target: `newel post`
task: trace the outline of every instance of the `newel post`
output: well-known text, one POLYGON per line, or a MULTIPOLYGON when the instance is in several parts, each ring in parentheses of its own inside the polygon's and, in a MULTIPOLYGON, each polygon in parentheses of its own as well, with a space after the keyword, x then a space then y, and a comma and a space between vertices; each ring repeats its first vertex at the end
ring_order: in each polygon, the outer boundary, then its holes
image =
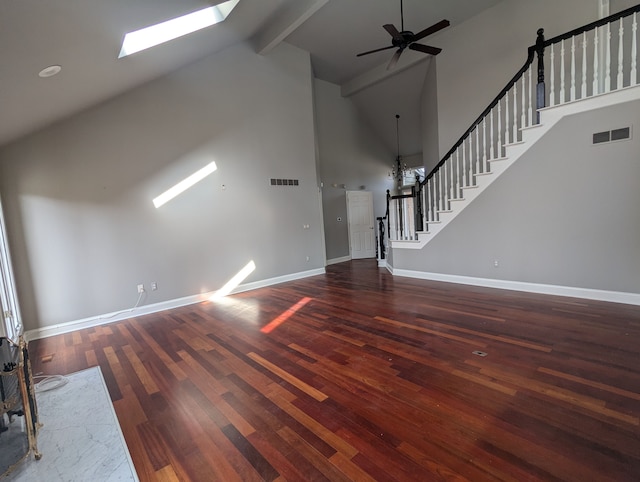
POLYGON ((387 217, 388 219, 389 211, 390 200, 391 196, 390 191, 388 188, 386 191, 386 210, 385 217, 387 217))
MULTIPOLYGON (((539 109, 545 107, 545 85, 544 62, 544 50, 545 48, 544 29, 540 28, 537 32, 537 37, 535 46, 538 62, 537 68, 538 74, 536 97, 536 108, 539 109)), ((539 124, 540 120, 540 114, 538 109, 536 123, 539 124)))
POLYGON ((415 225, 416 233, 423 230, 423 218, 422 195, 422 191, 423 187, 420 181, 420 175, 416 174, 415 188, 416 192, 415 203, 416 208, 415 211, 415 225))
MULTIPOLYGON (((389 240, 390 242, 391 237, 390 214, 389 209, 390 211, 390 206, 391 194, 389 189, 387 189, 386 194, 386 212, 384 217, 386 220, 387 225, 386 228, 386 232, 387 240, 389 240)), ((386 248, 385 250, 385 257, 386 255, 386 248)), ((385 246, 387 246, 387 243, 385 243, 385 246)))
POLYGON ((384 239, 385 234, 384 219, 383 217, 377 217, 379 234, 378 235, 379 244, 378 242, 379 250, 379 259, 382 260, 386 259, 385 238, 384 239))

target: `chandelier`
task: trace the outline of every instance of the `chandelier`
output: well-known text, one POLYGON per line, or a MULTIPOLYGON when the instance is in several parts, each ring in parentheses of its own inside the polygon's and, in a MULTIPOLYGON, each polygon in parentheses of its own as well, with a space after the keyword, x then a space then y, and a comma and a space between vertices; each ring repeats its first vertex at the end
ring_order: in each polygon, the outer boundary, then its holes
POLYGON ((399 120, 400 116, 396 113, 396 127, 397 149, 397 155, 396 160, 394 165, 392 165, 391 176, 396 181, 398 189, 402 187, 404 178, 411 170, 407 167, 406 163, 402 163, 402 156, 400 155, 399 138, 399 120))

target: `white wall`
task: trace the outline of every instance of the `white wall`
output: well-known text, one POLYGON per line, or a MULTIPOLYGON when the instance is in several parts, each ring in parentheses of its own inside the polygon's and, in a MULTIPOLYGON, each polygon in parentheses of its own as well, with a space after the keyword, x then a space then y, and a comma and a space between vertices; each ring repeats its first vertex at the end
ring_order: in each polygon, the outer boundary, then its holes
POLYGON ((130 308, 137 300, 136 284, 158 282, 158 291, 149 293, 143 303, 155 303, 218 289, 252 259, 258 268, 246 281, 250 282, 322 268, 321 218, 315 164, 311 66, 308 54, 284 43, 267 57, 256 56, 248 45, 240 45, 203 60, 0 149, 0 190, 7 220, 23 316, 27 330, 130 308), (175 200, 156 210, 150 200, 210 161, 216 161, 219 170, 175 200), (299 179, 300 187, 270 187, 267 180, 273 178, 299 179))
POLYGON ((360 117, 351 99, 341 97, 339 86, 316 79, 314 85, 321 180, 323 184, 322 193, 327 260, 341 259, 350 255, 349 247, 346 202, 346 190, 367 190, 373 192, 375 217, 384 216, 386 209, 386 190, 393 188, 393 181, 388 176, 396 154, 387 151, 380 141, 374 136, 360 117), (338 221, 339 216, 343 221, 338 221))
POLYGON ((636 132, 631 140, 592 146, 592 133, 629 126, 637 129, 640 124, 640 101, 629 103, 564 118, 420 251, 393 249, 393 268, 424 272, 628 293, 640 293, 640 217, 638 211, 640 192, 638 188, 640 140, 636 132), (494 267, 495 259, 500 266, 494 267))

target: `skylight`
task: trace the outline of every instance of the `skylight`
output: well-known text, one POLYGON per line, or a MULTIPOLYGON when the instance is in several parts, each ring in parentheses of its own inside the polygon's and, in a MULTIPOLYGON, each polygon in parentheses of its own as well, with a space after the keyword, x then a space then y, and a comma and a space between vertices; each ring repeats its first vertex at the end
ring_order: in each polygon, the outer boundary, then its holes
POLYGON ((234 8, 238 4, 239 0, 228 0, 217 5, 210 7, 179 17, 132 32, 126 33, 118 58, 124 57, 205 28, 218 23, 224 21, 234 8))

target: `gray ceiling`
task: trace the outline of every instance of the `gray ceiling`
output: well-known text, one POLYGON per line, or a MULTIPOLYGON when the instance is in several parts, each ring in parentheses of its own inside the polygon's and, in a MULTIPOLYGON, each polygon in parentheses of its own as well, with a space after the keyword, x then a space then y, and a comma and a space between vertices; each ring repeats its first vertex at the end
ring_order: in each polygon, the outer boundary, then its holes
MULTIPOLYGON (((379 81, 392 52, 387 51, 360 58, 354 57, 357 53, 391 44, 389 36, 381 25, 393 22, 400 30, 400 0, 241 0, 226 22, 123 59, 117 57, 125 33, 199 9, 220 1, 180 0, 1 0, 0 8, 0 145, 98 103, 193 61, 245 40, 251 41, 258 52, 265 53, 283 40, 311 53, 315 77, 343 86, 343 93, 355 81, 374 83, 366 78, 377 79, 375 98, 369 94, 362 106, 370 110, 369 116, 393 117, 395 105, 418 105, 424 68, 404 69, 402 85, 416 85, 399 93, 395 81, 379 81), (47 79, 37 77, 40 70, 54 64, 62 65, 62 73, 47 79), (391 101, 385 101, 385 85, 395 93, 391 101), (415 69, 415 81, 406 80, 415 69)), ((405 29, 417 32, 446 17, 454 25, 497 3, 500 0, 404 0, 405 29)), ((438 33, 423 42, 437 46, 438 33)), ((395 129, 388 136, 395 152, 395 129)), ((388 130, 389 122, 384 121, 379 128, 388 130)))

